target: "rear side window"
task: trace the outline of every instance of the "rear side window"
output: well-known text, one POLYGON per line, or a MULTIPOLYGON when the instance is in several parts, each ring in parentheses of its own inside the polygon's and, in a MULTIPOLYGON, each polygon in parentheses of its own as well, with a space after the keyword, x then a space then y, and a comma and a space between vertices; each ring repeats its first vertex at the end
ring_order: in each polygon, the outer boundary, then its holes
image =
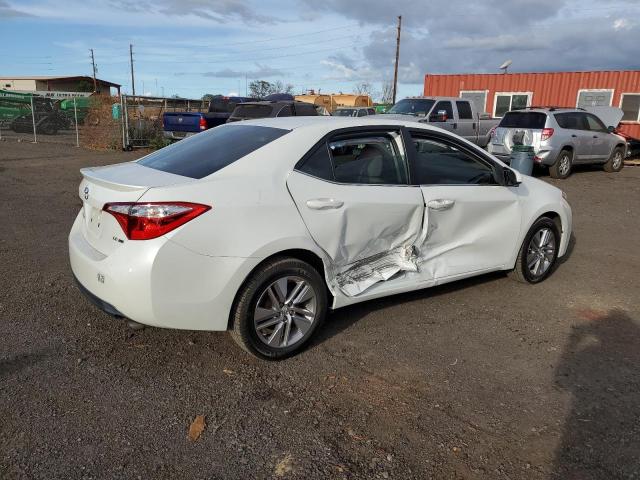
POLYGON ((500 127, 511 128, 542 129, 545 127, 546 119, 546 114, 538 112, 507 112, 499 124, 500 127))
POLYGON ((396 144, 394 136, 400 134, 388 132, 389 134, 376 134, 355 138, 347 138, 333 141, 328 144, 334 170, 334 177, 337 182, 355 184, 399 185, 408 183, 408 176, 405 161, 396 144))
POLYGON ((317 112, 315 109, 314 105, 305 103, 299 103, 295 105, 296 116, 317 116, 317 112))
POLYGON ((470 104, 468 101, 458 101, 456 102, 459 118, 460 119, 471 119, 473 118, 472 111, 470 104))
POLYGON ((280 110, 277 115, 277 117, 285 117, 292 116, 293 114, 292 107, 289 105, 284 105, 280 110))
POLYGON ((302 172, 325 180, 334 181, 333 172, 330 155, 328 149, 327 144, 323 142, 297 169, 302 172))
POLYGON ((169 173, 199 179, 207 176, 229 165, 239 159, 277 139, 289 132, 289 130, 251 125, 230 124, 211 129, 193 136, 157 151, 141 159, 138 163, 142 165, 169 173))
POLYGON ((565 129, 580 130, 584 130, 588 129, 585 119, 584 115, 582 113, 574 112, 563 113, 555 114, 555 118, 557 122, 560 127, 565 129))
POLYGON ((236 108, 233 113, 233 117, 250 118, 265 118, 270 116, 272 109, 272 105, 243 104, 239 104, 236 108))

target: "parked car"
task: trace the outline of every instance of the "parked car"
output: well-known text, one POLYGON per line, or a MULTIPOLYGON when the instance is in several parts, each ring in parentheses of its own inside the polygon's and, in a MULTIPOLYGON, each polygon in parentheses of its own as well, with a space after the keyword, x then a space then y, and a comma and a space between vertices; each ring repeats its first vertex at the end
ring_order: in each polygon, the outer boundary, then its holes
POLYGON ((227 121, 229 123, 243 120, 265 118, 295 116, 320 116, 315 106, 310 103, 292 100, 266 100, 262 101, 247 102, 237 106, 227 121))
POLYGON ((489 152, 508 163, 516 135, 522 137, 521 144, 533 146, 535 155, 534 161, 549 168, 550 175, 554 178, 567 178, 570 174, 574 164, 603 164, 606 171, 617 172, 623 168, 623 161, 626 154, 626 140, 613 132, 623 116, 622 109, 607 107, 598 107, 599 116, 584 109, 552 107, 531 107, 526 109, 507 112, 493 134, 488 148, 489 152))
POLYGON ((180 140, 184 138, 214 127, 224 124, 231 115, 237 105, 246 102, 255 100, 256 99, 245 97, 235 97, 215 96, 209 101, 208 112, 188 112, 184 111, 176 112, 165 112, 162 116, 162 122, 165 138, 172 140, 180 140))
POLYGON ((398 115, 413 117, 421 123, 430 123, 456 134, 469 141, 483 147, 489 143, 491 130, 499 123, 500 119, 492 119, 486 114, 481 114, 475 110, 474 104, 468 100, 455 97, 414 97, 401 100, 392 106, 384 115, 393 115, 397 118, 403 118, 398 115))
POLYGON ((362 117, 370 115, 374 115, 377 113, 375 107, 340 107, 336 109, 333 115, 335 116, 358 117, 362 117))
POLYGON ((248 351, 262 358, 283 358, 301 349, 318 329, 330 310, 367 300, 437 285, 497 270, 505 270, 521 282, 536 283, 545 279, 566 251, 572 228, 572 213, 562 191, 542 181, 518 173, 470 142, 428 125, 376 116, 367 118, 289 117, 230 123, 161 149, 133 162, 83 169, 79 193, 83 205, 69 234, 70 265, 82 291, 105 311, 146 325, 193 330, 230 330, 234 339, 248 351))

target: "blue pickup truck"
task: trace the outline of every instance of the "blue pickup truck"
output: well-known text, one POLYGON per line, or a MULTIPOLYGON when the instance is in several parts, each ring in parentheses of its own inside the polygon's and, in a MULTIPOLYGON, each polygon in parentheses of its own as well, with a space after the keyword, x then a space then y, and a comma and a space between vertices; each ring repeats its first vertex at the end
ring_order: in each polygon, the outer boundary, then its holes
POLYGON ((165 112, 162 116, 164 136, 170 140, 175 141, 211 128, 224 124, 231 115, 237 105, 244 102, 255 101, 255 99, 246 97, 237 97, 215 96, 209 101, 208 112, 189 111, 173 112, 165 112))

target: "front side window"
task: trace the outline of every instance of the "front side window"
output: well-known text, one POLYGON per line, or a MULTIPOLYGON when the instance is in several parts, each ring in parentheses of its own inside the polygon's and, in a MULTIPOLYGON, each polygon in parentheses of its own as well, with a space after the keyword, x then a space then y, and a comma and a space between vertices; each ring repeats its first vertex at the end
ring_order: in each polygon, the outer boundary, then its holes
POLYGON ((413 145, 417 153, 414 168, 415 182, 422 185, 496 185, 491 165, 459 149, 455 146, 436 139, 421 135, 412 132, 413 145))
POLYGON ((450 101, 439 101, 435 106, 431 112, 431 116, 439 117, 439 112, 444 111, 446 115, 447 119, 453 119, 453 111, 452 106, 450 101))
POLYGON ((400 138, 399 132, 377 132, 369 134, 360 134, 354 138, 344 137, 329 142, 329 150, 333 164, 335 180, 340 183, 399 185, 408 183, 408 177, 405 158, 398 145, 400 138))
POLYGON ((585 115, 588 128, 589 130, 594 131, 599 131, 603 132, 608 130, 604 124, 599 118, 592 114, 587 114, 585 115))
POLYGON ((174 174, 199 179, 207 176, 225 167, 286 134, 290 130, 259 126, 235 124, 229 124, 208 130, 156 151, 138 161, 141 165, 174 174))

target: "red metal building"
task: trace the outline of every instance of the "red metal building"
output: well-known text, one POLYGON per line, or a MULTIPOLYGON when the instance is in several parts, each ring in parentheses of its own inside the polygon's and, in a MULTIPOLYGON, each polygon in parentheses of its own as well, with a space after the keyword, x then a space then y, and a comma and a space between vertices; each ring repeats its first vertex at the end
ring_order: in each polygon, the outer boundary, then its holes
POLYGON ((535 73, 459 74, 425 74, 424 96, 449 96, 469 98, 475 103, 478 111, 487 112, 499 118, 509 109, 528 106, 550 106, 573 107, 598 106, 602 105, 621 107, 625 113, 619 130, 634 137, 640 138, 640 71, 630 71, 553 72, 535 73))

